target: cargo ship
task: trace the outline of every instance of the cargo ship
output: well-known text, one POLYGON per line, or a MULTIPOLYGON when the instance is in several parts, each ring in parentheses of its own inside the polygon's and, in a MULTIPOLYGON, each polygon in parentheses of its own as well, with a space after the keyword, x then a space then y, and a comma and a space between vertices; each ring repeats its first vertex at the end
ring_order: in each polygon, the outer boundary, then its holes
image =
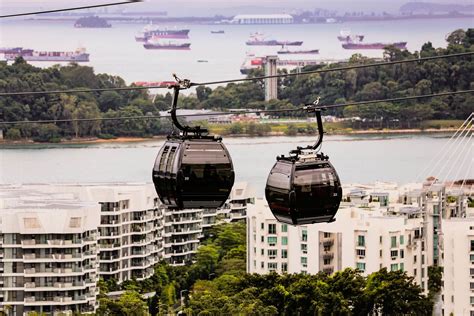
POLYGON ((190 29, 161 29, 150 24, 144 27, 144 28, 140 33, 135 36, 135 40, 138 42, 145 42, 149 41, 153 37, 166 38, 181 39, 185 39, 189 38, 188 36, 190 29))
POLYGON ((376 42, 378 43, 361 43, 347 42, 342 44, 342 47, 345 49, 383 49, 387 47, 388 46, 393 46, 399 49, 406 49, 407 42, 384 43, 376 42))
MULTIPOLYGON (((313 59, 303 59, 283 60, 277 59, 277 67, 279 68, 292 69, 312 65, 317 65, 322 63, 324 61, 313 59)), ((251 70, 256 69, 263 68, 265 61, 265 57, 258 57, 253 54, 247 54, 245 59, 241 66, 240 70, 241 74, 250 74, 251 70)))
POLYGON ((62 52, 64 51, 36 51, 32 49, 16 48, 4 51, 4 56, 7 61, 11 61, 17 59, 15 58, 21 57, 27 61, 36 61, 69 62, 89 62, 89 55, 84 48, 77 49, 76 51, 62 52))
POLYGON ((170 42, 166 43, 154 42, 150 42, 150 41, 143 44, 144 48, 149 49, 170 50, 190 50, 190 43, 182 43, 170 42))
POLYGON ((319 49, 307 50, 300 50, 292 51, 287 49, 283 49, 276 52, 279 54, 319 54, 319 49))
POLYGON ((288 41, 268 40, 264 39, 263 34, 259 33, 254 33, 250 35, 250 39, 246 41, 246 45, 253 46, 301 46, 303 43, 303 41, 288 41))
POLYGON ((211 30, 211 33, 214 34, 223 34, 226 32, 223 30, 211 30))
POLYGON ((77 20, 74 25, 75 28, 110 28, 111 24, 107 22, 108 21, 104 19, 97 16, 89 16, 87 17, 82 17, 77 20))
POLYGON ((350 30, 341 30, 339 36, 337 36, 338 40, 342 42, 352 42, 356 41, 357 42, 361 42, 364 40, 365 36, 365 35, 360 34, 356 34, 352 35, 350 30))

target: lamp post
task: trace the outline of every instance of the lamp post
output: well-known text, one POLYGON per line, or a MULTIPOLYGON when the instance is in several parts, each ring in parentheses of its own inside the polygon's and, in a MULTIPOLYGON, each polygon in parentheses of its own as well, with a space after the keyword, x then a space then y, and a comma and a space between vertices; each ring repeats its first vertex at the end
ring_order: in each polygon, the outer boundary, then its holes
POLYGON ((180 310, 182 313, 184 302, 183 293, 188 292, 190 291, 187 290, 181 290, 180 293, 180 310))

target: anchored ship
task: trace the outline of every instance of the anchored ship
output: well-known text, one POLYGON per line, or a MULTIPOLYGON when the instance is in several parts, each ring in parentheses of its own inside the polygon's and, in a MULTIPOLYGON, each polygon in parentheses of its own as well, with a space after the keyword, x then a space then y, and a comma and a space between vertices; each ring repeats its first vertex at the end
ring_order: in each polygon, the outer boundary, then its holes
POLYGON ((80 48, 75 51, 64 52, 62 51, 36 51, 32 49, 26 49, 19 47, 20 48, 6 49, 0 49, 0 52, 3 52, 6 60, 9 61, 15 60, 16 58, 21 57, 27 61, 49 61, 60 62, 64 61, 69 62, 89 62, 89 55, 84 48, 80 48))
POLYGON ((303 43, 303 41, 286 41, 270 40, 266 40, 263 35, 264 34, 258 33, 254 33, 250 35, 250 39, 246 41, 246 45, 253 46, 301 46, 303 43))
POLYGON ((134 37, 137 42, 146 42, 153 37, 166 38, 181 39, 185 39, 189 38, 188 36, 190 29, 161 29, 157 26, 153 26, 152 24, 145 26, 141 32, 134 37))
POLYGON ((361 43, 347 42, 342 44, 343 49, 383 49, 387 47, 388 46, 393 46, 399 49, 406 49, 406 46, 407 42, 384 43, 377 42, 375 43, 361 43))
POLYGON ((147 49, 151 49, 170 50, 189 50, 191 44, 189 43, 181 43, 171 42, 165 43, 155 42, 151 42, 149 41, 142 45, 147 49))
POLYGON ((279 54, 319 54, 319 49, 307 50, 300 50, 292 51, 287 49, 283 49, 276 52, 279 54))
MULTIPOLYGON (((284 59, 286 60, 277 59, 277 67, 280 68, 292 69, 312 65, 316 65, 320 64, 325 61, 313 59, 294 59, 290 60, 284 59)), ((263 67, 265 62, 265 57, 258 57, 253 54, 247 54, 245 59, 241 66, 240 70, 241 74, 246 74, 250 73, 250 71, 254 69, 258 69, 263 67)))
POLYGON ((350 31, 351 30, 341 30, 339 36, 337 36, 338 40, 342 42, 355 42, 353 41, 362 42, 364 39, 365 35, 360 34, 356 34, 352 35, 350 31))
POLYGON ((211 30, 211 33, 214 34, 223 34, 226 32, 223 30, 211 30))

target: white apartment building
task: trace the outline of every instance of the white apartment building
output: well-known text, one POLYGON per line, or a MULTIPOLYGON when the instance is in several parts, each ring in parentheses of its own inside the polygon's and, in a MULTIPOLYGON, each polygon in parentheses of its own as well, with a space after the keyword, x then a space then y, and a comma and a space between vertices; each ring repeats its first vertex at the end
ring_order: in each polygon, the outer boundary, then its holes
POLYGON ((442 219, 442 232, 441 237, 442 241, 441 256, 441 265, 443 268, 442 311, 442 315, 467 315, 474 316, 474 217, 467 217, 463 218, 442 219))
POLYGON ((385 267, 389 270, 402 270, 414 277, 416 282, 426 291, 428 287, 428 266, 439 263, 440 253, 439 235, 443 224, 440 219, 447 209, 459 210, 464 207, 463 198, 453 199, 450 194, 446 194, 444 186, 434 185, 428 190, 422 191, 422 185, 412 185, 401 187, 394 185, 381 183, 374 186, 362 186, 344 187, 344 197, 334 223, 293 226, 279 223, 273 216, 265 200, 257 198, 256 205, 249 205, 247 220, 247 271, 251 273, 267 273, 271 271, 294 273, 315 273, 322 271, 329 273, 349 267, 359 269, 366 275, 385 267), (452 204, 446 204, 449 195, 452 204))
POLYGON ((154 271, 153 267, 163 256, 164 247, 162 234, 164 217, 164 212, 161 208, 152 184, 116 183, 118 184, 95 184, 75 185, 45 186, 44 190, 55 190, 63 192, 70 192, 82 200, 91 201, 100 205, 100 223, 98 227, 99 235, 98 241, 99 249, 99 276, 105 280, 113 279, 118 283, 132 279, 142 280, 153 275, 154 271))
POLYGON ((246 182, 236 182, 233 187, 228 200, 221 209, 216 210, 218 214, 223 214, 224 222, 230 222, 245 221, 247 217, 247 208, 249 204, 254 204, 256 194, 254 189, 251 185, 246 182))
POLYGON ((98 250, 97 246, 98 226, 100 220, 99 205, 76 200, 71 194, 54 194, 18 187, 0 186, 0 308, 6 315, 22 315, 32 312, 51 314, 61 313, 65 314, 94 312, 97 306, 96 296, 98 291, 96 284, 98 277, 98 250))

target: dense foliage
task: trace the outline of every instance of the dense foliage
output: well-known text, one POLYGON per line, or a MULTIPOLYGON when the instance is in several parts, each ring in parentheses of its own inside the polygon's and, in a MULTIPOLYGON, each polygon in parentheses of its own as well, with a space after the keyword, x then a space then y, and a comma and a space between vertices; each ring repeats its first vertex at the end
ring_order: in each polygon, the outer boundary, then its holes
POLYGON ((99 315, 145 315, 148 311, 152 315, 175 313, 180 310, 189 315, 372 315, 430 315, 433 304, 431 298, 422 294, 421 288, 414 283, 413 278, 401 271, 388 272, 385 268, 364 278, 358 270, 346 269, 331 275, 320 273, 316 275, 298 274, 289 274, 279 275, 275 273, 264 275, 246 274, 246 237, 245 224, 225 224, 216 226, 211 230, 197 254, 195 263, 180 267, 172 267, 163 263, 156 266, 154 275, 150 279, 142 281, 129 281, 119 286, 110 282, 100 282, 101 293, 99 315), (112 300, 106 297, 105 292, 120 289, 126 290, 119 300, 112 300), (157 293, 147 300, 147 308, 139 293, 157 293))
MULTIPOLYGON (((278 87, 280 100, 265 102, 262 81, 233 83, 213 89, 201 86, 192 95, 180 97, 179 108, 202 109, 202 108, 224 110, 231 108, 272 109, 293 108, 312 102, 320 95, 322 104, 330 104, 401 97, 470 89, 474 89, 474 63, 472 57, 437 59, 421 63, 410 63, 388 66, 280 78, 278 87)), ((148 115, 159 115, 158 111, 169 109, 172 94, 158 95, 153 99, 143 90, 130 91, 109 91, 93 93, 30 95, 0 98, 0 121, 50 120, 59 122, 42 125, 21 124, 4 126, 5 136, 10 139, 32 138, 38 141, 57 141, 61 138, 97 136, 107 138, 118 136, 150 136, 170 132, 169 120, 148 119, 94 122, 61 122, 57 120, 104 117, 109 118, 148 115)), ((352 127, 373 127, 376 122, 381 127, 411 127, 426 119, 465 119, 473 110, 474 97, 471 93, 463 95, 429 98, 398 103, 383 102, 373 105, 332 109, 326 113, 348 117, 359 117, 370 125, 359 124, 352 127)), ((0 61, 0 92, 55 90, 78 88, 93 88, 126 87, 125 82, 120 77, 94 73, 93 68, 74 64, 37 69, 20 58, 10 66, 0 61)), ((434 48, 430 42, 424 44, 419 52, 402 51, 393 47, 386 47, 385 60, 400 60, 465 52, 474 50, 474 29, 453 31, 447 38, 448 48, 434 48)), ((373 63, 373 59, 356 54, 346 63, 306 67, 303 71, 338 67, 347 65, 373 63)), ((267 133, 250 125, 250 133, 258 135, 267 133)), ((249 76, 263 74, 257 70, 249 76)), ((290 115, 286 113, 275 113, 276 116, 290 115)))

